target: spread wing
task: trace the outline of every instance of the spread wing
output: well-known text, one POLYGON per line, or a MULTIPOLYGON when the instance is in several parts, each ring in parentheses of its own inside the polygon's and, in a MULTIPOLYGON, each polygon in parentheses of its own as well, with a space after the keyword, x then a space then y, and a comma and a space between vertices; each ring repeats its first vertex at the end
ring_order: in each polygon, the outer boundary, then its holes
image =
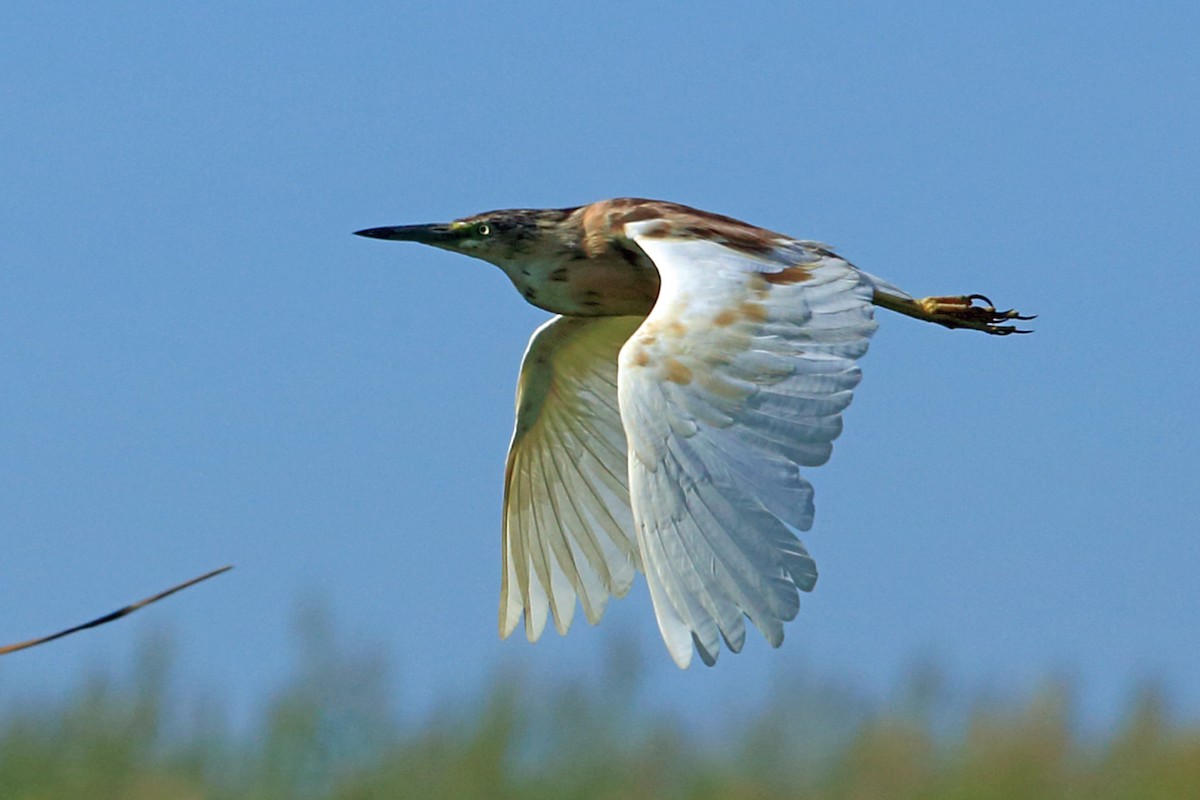
POLYGON ((663 225, 650 221, 627 223, 625 233, 652 259, 660 274, 661 290, 653 311, 623 347, 619 357, 619 402, 629 448, 628 464, 634 523, 661 633, 677 665, 687 667, 695 647, 706 664, 715 663, 722 638, 734 653, 742 649, 747 616, 774 647, 783 640, 783 623, 798 614, 799 590, 810 591, 817 579, 815 564, 794 533, 812 526, 812 489, 799 469, 824 464, 842 427, 841 416, 861 375, 854 361, 864 353, 874 329, 870 282, 851 265, 815 244, 784 241, 756 256, 713 241, 671 237, 663 225))
POLYGON ((518 380, 516 425, 507 460, 503 520, 503 570, 499 620, 501 637, 509 637, 523 614, 528 640, 539 639, 550 611, 560 634, 570 628, 577 595, 588 620, 594 624, 600 619, 610 595, 622 596, 628 591, 640 561, 634 541, 628 489, 626 443, 617 402, 617 353, 641 321, 640 317, 578 318, 558 316, 541 326, 530 340, 518 380))

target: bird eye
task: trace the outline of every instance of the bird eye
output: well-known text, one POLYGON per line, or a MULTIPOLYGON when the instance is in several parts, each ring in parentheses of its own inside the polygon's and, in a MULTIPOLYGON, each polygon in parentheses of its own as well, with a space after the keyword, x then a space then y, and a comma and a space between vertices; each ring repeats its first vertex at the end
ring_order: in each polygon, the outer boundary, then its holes
POLYGON ((490 226, 486 223, 481 223, 476 227, 477 233, 481 236, 488 236, 491 232, 490 226))

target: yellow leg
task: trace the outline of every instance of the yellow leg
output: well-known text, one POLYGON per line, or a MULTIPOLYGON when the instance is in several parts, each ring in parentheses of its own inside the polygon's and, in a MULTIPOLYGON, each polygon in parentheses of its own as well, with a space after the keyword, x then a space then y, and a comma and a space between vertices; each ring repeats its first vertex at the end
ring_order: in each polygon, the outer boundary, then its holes
POLYGON ((884 290, 876 290, 872 301, 879 306, 918 319, 939 324, 949 328, 968 328, 996 335, 1007 335, 1017 333, 1030 333, 1031 331, 1000 323, 1012 320, 1028 321, 1036 317, 1022 315, 1013 309, 998 311, 989 299, 980 294, 926 297, 918 300, 884 290), (978 300, 982 305, 975 305, 978 300))

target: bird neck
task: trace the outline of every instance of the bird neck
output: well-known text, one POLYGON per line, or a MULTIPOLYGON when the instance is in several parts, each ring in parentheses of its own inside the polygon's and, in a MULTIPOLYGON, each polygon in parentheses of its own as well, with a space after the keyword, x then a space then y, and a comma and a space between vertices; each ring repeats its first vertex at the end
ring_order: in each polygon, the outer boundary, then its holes
POLYGON ((638 247, 622 236, 607 202, 570 210, 566 215, 538 220, 538 235, 516 245, 508 256, 494 261, 506 274, 527 302, 552 312, 572 316, 616 316, 648 313, 658 293, 658 274, 652 263, 638 247))

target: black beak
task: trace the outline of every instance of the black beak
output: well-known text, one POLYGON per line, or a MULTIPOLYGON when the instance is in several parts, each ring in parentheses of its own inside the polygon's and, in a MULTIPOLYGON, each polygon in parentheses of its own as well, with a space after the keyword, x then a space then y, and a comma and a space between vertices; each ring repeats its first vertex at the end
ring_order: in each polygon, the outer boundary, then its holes
POLYGON ((457 238, 447 223, 396 226, 373 228, 356 231, 354 235, 386 240, 409 241, 436 246, 443 246, 452 242, 457 238))

